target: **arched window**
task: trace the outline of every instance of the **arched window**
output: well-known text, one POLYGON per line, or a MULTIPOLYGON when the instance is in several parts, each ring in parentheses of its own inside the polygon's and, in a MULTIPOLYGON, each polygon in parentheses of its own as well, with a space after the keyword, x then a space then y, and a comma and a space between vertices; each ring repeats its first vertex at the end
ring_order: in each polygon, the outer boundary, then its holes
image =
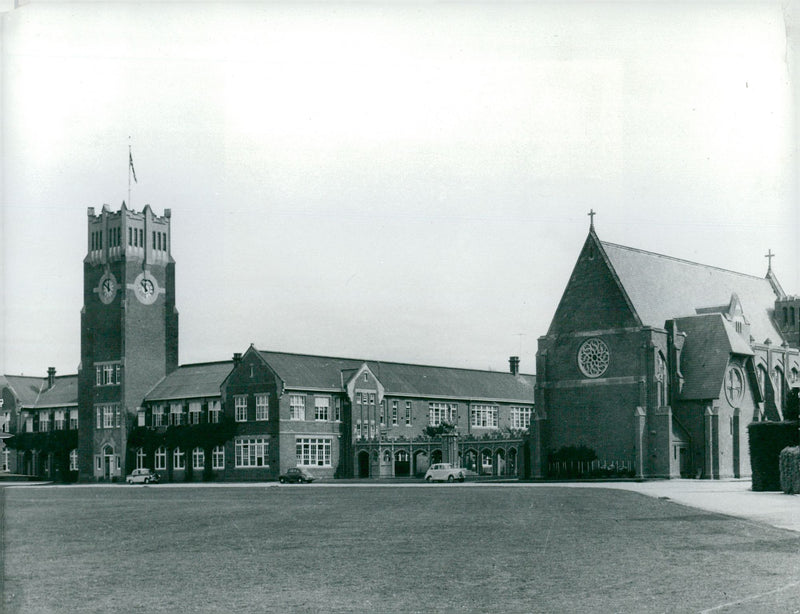
POLYGON ((762 400, 766 398, 766 391, 765 386, 767 375, 766 368, 762 365, 759 364, 756 370, 757 378, 760 392, 762 396, 762 400))
POLYGON ((176 447, 173 451, 173 470, 181 470, 185 469, 185 454, 180 447, 176 447))
POLYGON ((791 376, 790 377, 790 382, 794 384, 798 382, 798 378, 800 374, 800 373, 796 367, 792 367, 791 371, 790 372, 791 376))
POLYGON ((396 452, 395 457, 398 462, 408 462, 410 458, 409 452, 405 450, 398 450, 400 451, 396 452))
POLYGON ((657 406, 663 407, 668 405, 668 388, 669 382, 667 364, 662 354, 658 351, 656 359, 656 371, 655 375, 656 383, 656 396, 657 406))
POLYGON ((782 417, 783 409, 782 403, 783 393, 783 374, 779 367, 774 367, 772 375, 772 380, 775 405, 782 417))
POLYGON ((136 469, 140 469, 145 468, 146 456, 144 449, 140 447, 136 451, 136 469))
POLYGON ((390 463, 391 461, 391 454, 389 450, 385 450, 383 456, 383 462, 386 463, 390 463))
POLYGON ((205 456, 203 448, 199 447, 195 447, 192 452, 192 463, 193 469, 198 470, 203 470, 205 462, 205 456))

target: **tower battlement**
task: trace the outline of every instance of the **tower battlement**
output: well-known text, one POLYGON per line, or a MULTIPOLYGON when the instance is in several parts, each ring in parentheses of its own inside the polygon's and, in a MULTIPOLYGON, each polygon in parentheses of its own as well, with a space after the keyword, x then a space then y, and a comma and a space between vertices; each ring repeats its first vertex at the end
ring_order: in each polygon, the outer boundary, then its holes
POLYGON ((165 208, 163 217, 156 215, 148 204, 141 212, 126 208, 124 201, 119 211, 111 211, 107 205, 103 205, 101 211, 96 214, 94 206, 87 209, 87 255, 84 261, 91 264, 102 264, 117 260, 139 260, 153 264, 158 263, 165 264, 172 261, 170 252, 171 242, 170 226, 171 210, 165 208))

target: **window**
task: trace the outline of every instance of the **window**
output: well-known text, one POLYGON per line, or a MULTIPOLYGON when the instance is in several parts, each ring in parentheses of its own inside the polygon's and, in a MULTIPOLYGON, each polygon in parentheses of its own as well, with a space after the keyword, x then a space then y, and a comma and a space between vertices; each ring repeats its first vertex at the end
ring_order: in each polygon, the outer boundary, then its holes
POLYGON ((398 401, 394 400, 392 402, 392 410, 391 423, 393 426, 397 426, 398 422, 398 401))
POLYGON ((96 365, 96 385, 100 386, 117 385, 121 383, 121 365, 118 363, 104 363, 96 365))
POLYGON ((180 447, 176 447, 173 451, 173 470, 181 470, 185 469, 185 454, 180 447))
POLYGON ((152 407, 152 426, 157 427, 164 426, 164 405, 156 405, 152 407))
POLYGON ((63 410, 56 410, 54 413, 54 430, 65 430, 66 426, 66 411, 62 409, 63 410))
POLYGON ((223 446, 215 446, 212 451, 212 469, 224 469, 225 461, 225 451, 223 446))
POLYGON ((268 467, 269 441, 264 437, 245 437, 235 439, 235 467, 240 468, 268 467))
POLYGON ((189 403, 188 424, 200 424, 201 410, 201 401, 191 401, 189 403))
POLYGON ((659 351, 656 356, 656 371, 655 375, 656 385, 656 402, 659 407, 664 407, 668 405, 668 390, 669 380, 666 361, 661 353, 659 351))
POLYGON ((327 438, 296 438, 296 450, 297 464, 304 466, 331 467, 331 440, 327 438))
POLYGON ((144 409, 141 408, 137 410, 137 426, 142 427, 146 426, 146 413, 144 409))
MULTIPOLYGON (((102 428, 106 429, 114 427, 114 413, 115 407, 109 404, 107 405, 103 405, 97 408, 98 416, 98 422, 100 419, 100 415, 102 412, 102 428)), ((117 408, 117 412, 119 411, 117 408)))
POLYGON ((208 402, 209 422, 212 423, 219 423, 220 419, 221 407, 221 402, 218 400, 212 400, 208 402))
POLYGON ((194 470, 203 470, 205 465, 205 456, 203 448, 199 447, 195 447, 192 452, 192 466, 194 470))
POLYGON ((471 409, 471 426, 475 427, 492 428, 497 428, 498 424, 498 410, 497 406, 483 405, 474 405, 471 409))
POLYGON ((269 418, 269 398, 267 394, 255 394, 256 413, 255 417, 257 421, 267 421, 269 418))
POLYGON ((235 417, 235 422, 247 422, 247 395, 238 395, 234 397, 235 417))
POLYGON ((334 419, 337 423, 341 421, 341 399, 335 397, 334 402, 334 419))
POLYGON ((319 398, 315 398, 315 420, 320 421, 328 421, 329 417, 329 407, 330 399, 326 397, 319 398))
POLYGON ((78 429, 78 409, 70 409, 70 421, 69 428, 73 430, 78 429))
POLYGON ((166 470, 166 457, 167 455, 166 448, 162 446, 157 449, 155 453, 155 470, 166 470))
POLYGON ((290 420, 305 420, 305 396, 301 395, 290 395, 290 420))
POLYGON ((132 230, 132 228, 128 228, 128 245, 131 246, 133 245, 132 230))
POLYGON ((354 430, 355 438, 358 440, 362 439, 361 438, 361 422, 359 419, 354 426, 354 430))
POLYGON ((356 395, 356 404, 362 404, 362 396, 360 392, 357 392, 356 395))
POLYGON ((10 412, 0 412, 0 432, 9 432, 10 426, 10 412))
POLYGON ((180 403, 172 403, 170 406, 170 426, 180 426, 183 422, 183 404, 179 402, 180 403))
POLYGON ((525 429, 529 427, 531 415, 531 407, 522 407, 512 406, 510 409, 510 427, 516 429, 525 429))
POLYGON ((32 433, 33 431, 33 417, 31 414, 27 414, 25 420, 25 432, 32 433))
POLYGON ((69 454, 69 471, 78 471, 78 453, 77 449, 72 449, 69 454))
POLYGON ((39 432, 49 432, 50 428, 50 416, 49 412, 45 411, 40 413, 39 418, 39 432))
POLYGON ((136 452, 136 461, 135 459, 136 464, 135 468, 140 469, 145 468, 146 464, 146 454, 143 448, 139 447, 136 452))
POLYGON ((380 425, 385 427, 386 423, 386 401, 382 400, 380 404, 380 425))
POLYGON ((405 406, 405 425, 407 426, 411 426, 411 403, 410 401, 406 401, 405 406))
POLYGON ((373 393, 369 393, 369 404, 374 406, 375 404, 375 394, 373 393))
POLYGON ((457 411, 458 405, 453 403, 431 402, 433 403, 429 403, 429 422, 431 426, 439 426, 442 422, 457 423, 457 411))

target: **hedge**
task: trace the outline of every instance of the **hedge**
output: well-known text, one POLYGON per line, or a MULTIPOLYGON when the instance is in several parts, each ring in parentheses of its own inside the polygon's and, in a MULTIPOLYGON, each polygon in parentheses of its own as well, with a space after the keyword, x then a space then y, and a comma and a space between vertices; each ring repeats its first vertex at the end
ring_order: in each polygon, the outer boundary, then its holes
POLYGON ((784 448, 798 445, 798 421, 784 421, 782 422, 755 422, 748 425, 749 444, 752 474, 752 490, 757 491, 782 491, 780 476, 780 454, 784 448))
POLYGON ((781 489, 787 494, 800 494, 800 446, 786 447, 781 451, 779 464, 780 468, 780 477, 781 489))

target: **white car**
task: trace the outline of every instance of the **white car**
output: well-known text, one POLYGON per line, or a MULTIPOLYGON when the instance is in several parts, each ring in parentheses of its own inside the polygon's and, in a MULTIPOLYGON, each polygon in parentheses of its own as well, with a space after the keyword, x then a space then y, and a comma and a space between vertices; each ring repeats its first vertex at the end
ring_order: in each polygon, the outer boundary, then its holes
POLYGON ((159 482, 159 475, 148 468, 135 469, 126 479, 127 483, 131 484, 138 483, 142 483, 146 484, 159 482))
POLYGON ((437 463, 430 466, 426 473, 424 478, 426 482, 441 481, 445 481, 452 482, 456 480, 463 482, 465 478, 464 468, 454 467, 449 463, 437 463))

